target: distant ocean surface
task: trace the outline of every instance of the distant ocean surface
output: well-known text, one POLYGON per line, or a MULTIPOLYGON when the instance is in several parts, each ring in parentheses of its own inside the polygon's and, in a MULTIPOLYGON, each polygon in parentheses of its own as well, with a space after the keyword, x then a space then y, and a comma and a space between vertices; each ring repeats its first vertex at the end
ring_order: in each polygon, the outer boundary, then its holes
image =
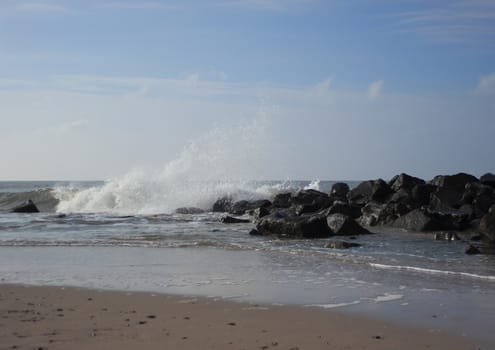
POLYGON ((467 242, 433 241, 431 234, 410 233, 389 229, 376 229, 376 234, 356 238, 361 247, 347 250, 325 249, 326 239, 308 240, 282 240, 271 237, 254 237, 249 235, 252 224, 225 225, 218 221, 223 214, 208 212, 216 198, 227 195, 236 199, 273 198, 277 193, 312 188, 328 193, 333 181, 189 182, 172 185, 158 181, 143 181, 141 177, 129 176, 108 182, 0 182, 0 277, 3 282, 49 285, 69 285, 85 287, 200 295, 270 303, 291 303, 329 308, 344 307, 351 311, 382 313, 394 319, 402 319, 406 313, 413 322, 437 329, 448 329, 493 340, 489 330, 495 319, 495 260, 493 256, 469 256, 464 254, 467 242), (8 210, 31 198, 43 212, 35 214, 14 214, 8 210), (174 209, 185 206, 206 209, 207 213, 195 215, 174 214, 174 209))

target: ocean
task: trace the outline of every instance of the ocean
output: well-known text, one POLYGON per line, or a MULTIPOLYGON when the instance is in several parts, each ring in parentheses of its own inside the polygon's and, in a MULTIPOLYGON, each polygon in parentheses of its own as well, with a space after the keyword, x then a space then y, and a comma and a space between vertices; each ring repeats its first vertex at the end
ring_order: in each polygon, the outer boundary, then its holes
POLYGON ((469 256, 463 253, 468 243, 461 241, 434 241, 431 234, 404 232, 396 229, 370 228, 375 234, 355 238, 362 247, 345 250, 334 250, 324 247, 328 239, 294 240, 249 236, 252 224, 222 224, 219 220, 223 214, 208 211, 217 198, 228 194, 237 200, 244 199, 272 198, 277 193, 308 188, 328 192, 334 181, 184 181, 173 184, 139 174, 130 174, 107 182, 0 182, 0 278, 3 283, 14 283, 141 291, 221 298, 268 304, 292 304, 362 313, 429 328, 433 331, 447 330, 461 334, 493 340, 492 327, 495 317, 495 257, 487 255, 469 256), (31 198, 41 209, 40 214, 12 214, 9 209, 31 198), (174 214, 174 209, 186 206, 208 210, 203 214, 174 214))

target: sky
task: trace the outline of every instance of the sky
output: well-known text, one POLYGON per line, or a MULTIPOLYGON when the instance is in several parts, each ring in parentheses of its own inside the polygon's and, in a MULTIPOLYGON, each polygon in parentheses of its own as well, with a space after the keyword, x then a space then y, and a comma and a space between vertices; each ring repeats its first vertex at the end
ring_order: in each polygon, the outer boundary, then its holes
POLYGON ((495 170, 495 0, 174 0, 167 1, 53 0, 0 0, 0 180, 103 180, 123 175, 135 169, 162 169, 171 164, 205 162, 229 175, 263 179, 354 179, 389 178, 403 171, 427 179, 437 174, 468 172, 478 176, 495 170))

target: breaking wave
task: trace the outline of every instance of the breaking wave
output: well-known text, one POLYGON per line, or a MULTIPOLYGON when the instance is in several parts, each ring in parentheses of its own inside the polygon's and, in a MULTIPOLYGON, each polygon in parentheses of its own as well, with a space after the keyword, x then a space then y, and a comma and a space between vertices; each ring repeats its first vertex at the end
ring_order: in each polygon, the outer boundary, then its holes
MULTIPOLYGON (((265 119, 258 119, 250 124, 224 129, 216 129, 186 146, 177 158, 168 163, 160 170, 134 170, 123 176, 110 180, 102 185, 74 193, 56 189, 55 196, 60 202, 57 207, 57 212, 105 212, 134 215, 139 214, 170 213, 179 207, 190 206, 208 210, 219 197, 228 196, 234 200, 270 198, 282 191, 293 191, 300 188, 298 184, 289 181, 279 182, 262 181, 268 167, 276 156, 270 153, 273 140, 268 134, 269 122, 265 119), (261 181, 251 181, 256 179, 261 181)), ((319 182, 312 182, 309 187, 315 189, 319 189, 319 182)))

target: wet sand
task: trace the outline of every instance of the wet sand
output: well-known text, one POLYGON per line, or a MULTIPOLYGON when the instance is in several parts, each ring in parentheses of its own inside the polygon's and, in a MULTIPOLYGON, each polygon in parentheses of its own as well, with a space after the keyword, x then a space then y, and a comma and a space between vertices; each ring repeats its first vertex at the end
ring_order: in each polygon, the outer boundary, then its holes
POLYGON ((437 331, 409 327, 332 310, 325 310, 292 306, 271 306, 240 303, 204 298, 196 298, 143 293, 132 293, 59 287, 35 287, 19 285, 0 284, 0 349, 217 349, 289 349, 293 350, 320 349, 490 349, 488 344, 480 344, 477 340, 437 331))

